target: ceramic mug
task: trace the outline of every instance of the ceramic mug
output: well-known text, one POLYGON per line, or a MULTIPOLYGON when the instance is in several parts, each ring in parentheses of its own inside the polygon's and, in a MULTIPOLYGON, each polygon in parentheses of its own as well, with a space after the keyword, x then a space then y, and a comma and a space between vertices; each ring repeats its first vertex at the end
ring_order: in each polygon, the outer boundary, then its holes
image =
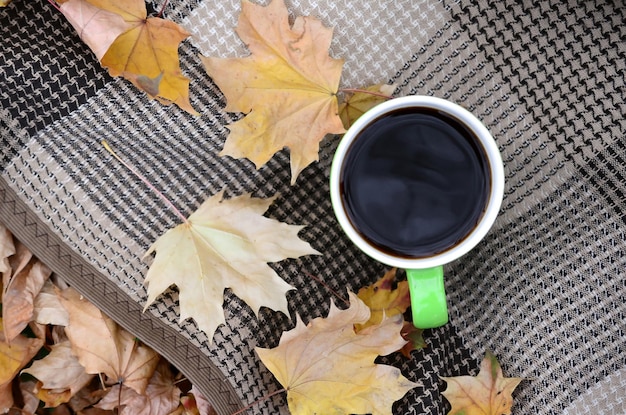
POLYGON ((502 159, 496 143, 486 127, 469 111, 451 101, 429 96, 408 96, 389 100, 373 108, 357 119, 344 135, 335 153, 330 174, 330 190, 333 209, 343 230, 356 246, 378 262, 407 270, 414 326, 422 329, 438 327, 449 322, 442 267, 466 254, 484 238, 493 224, 501 206, 504 188, 504 175, 502 159))

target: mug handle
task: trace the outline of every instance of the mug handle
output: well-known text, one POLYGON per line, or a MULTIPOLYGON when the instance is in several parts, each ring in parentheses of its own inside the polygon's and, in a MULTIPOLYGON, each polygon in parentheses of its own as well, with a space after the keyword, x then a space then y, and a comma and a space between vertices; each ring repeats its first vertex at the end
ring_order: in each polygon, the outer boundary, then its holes
POLYGON ((421 329, 435 328, 445 325, 448 321, 448 314, 443 276, 443 265, 425 269, 407 269, 406 271, 410 294, 413 320, 414 326, 421 329))

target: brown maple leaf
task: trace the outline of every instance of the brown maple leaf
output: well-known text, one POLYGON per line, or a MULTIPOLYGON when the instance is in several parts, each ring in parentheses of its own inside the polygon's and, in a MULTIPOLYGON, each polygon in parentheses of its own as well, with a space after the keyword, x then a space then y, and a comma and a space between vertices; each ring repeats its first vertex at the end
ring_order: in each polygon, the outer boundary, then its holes
POLYGON ((69 288, 62 292, 61 301, 69 315, 69 324, 65 329, 73 353, 88 374, 95 374, 104 373, 113 383, 122 383, 140 394, 143 394, 159 360, 159 356, 153 350, 142 344, 130 333, 123 329, 73 289, 69 288))
POLYGON ((4 273, 4 289, 2 293, 2 315, 4 323, 4 334, 6 341, 10 343, 12 339, 19 335, 33 318, 35 300, 51 273, 50 269, 40 261, 33 257, 31 252, 22 244, 18 242, 16 248, 16 254, 9 259, 13 273, 4 273))
POLYGON ((245 117, 229 126, 230 133, 221 154, 239 158, 244 157, 249 159, 258 167, 267 162, 273 154, 285 147, 290 148, 292 184, 303 169, 318 158, 319 143, 328 133, 343 133, 344 129, 338 114, 337 94, 343 61, 331 58, 328 53, 333 31, 325 27, 318 19, 311 17, 297 17, 290 26, 288 12, 283 0, 274 0, 265 7, 244 0, 237 28, 238 35, 249 48, 251 55, 244 58, 226 58, 201 57, 208 72, 224 94, 227 101, 226 111, 246 113, 245 117))
POLYGON ((139 394, 134 390, 122 384, 117 384, 112 387, 109 392, 96 406, 98 408, 108 410, 119 408, 119 415, 169 415, 179 407, 181 391, 175 384, 168 362, 162 359, 156 369, 148 384, 144 394, 139 394))
POLYGON ((488 350, 481 364, 479 374, 475 377, 471 376, 441 377, 447 384, 447 389, 442 393, 453 407, 447 415, 497 415, 510 414, 513 403, 512 392, 523 379, 519 378, 505 378, 497 358, 488 350))

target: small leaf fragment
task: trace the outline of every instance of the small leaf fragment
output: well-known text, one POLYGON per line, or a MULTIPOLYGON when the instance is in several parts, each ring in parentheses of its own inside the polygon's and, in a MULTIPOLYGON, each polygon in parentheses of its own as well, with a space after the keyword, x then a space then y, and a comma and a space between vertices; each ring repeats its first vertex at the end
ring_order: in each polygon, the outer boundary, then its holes
POLYGON ((364 89, 371 93, 361 92, 349 93, 339 107, 339 114, 345 128, 347 129, 362 115, 370 109, 383 102, 391 98, 396 86, 395 84, 375 84, 364 89))
POLYGON ((397 287, 393 287, 396 276, 397 268, 392 268, 387 272, 375 283, 367 287, 361 288, 357 294, 359 298, 367 304, 371 311, 370 319, 365 324, 358 324, 354 327, 357 332, 369 326, 380 324, 384 317, 391 317, 405 312, 410 305, 410 298, 407 280, 398 282, 397 287))

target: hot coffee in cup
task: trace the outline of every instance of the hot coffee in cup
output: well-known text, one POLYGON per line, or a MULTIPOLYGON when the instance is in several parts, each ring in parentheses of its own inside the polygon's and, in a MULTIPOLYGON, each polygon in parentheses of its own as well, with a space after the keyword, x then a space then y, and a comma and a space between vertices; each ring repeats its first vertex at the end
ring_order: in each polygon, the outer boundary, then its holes
POLYGON ((359 118, 344 136, 336 152, 331 171, 331 198, 335 213, 344 231, 363 252, 385 264, 406 269, 410 287, 414 324, 421 328, 438 327, 448 321, 442 266, 460 257, 474 247, 486 234, 497 216, 503 195, 504 177, 501 156, 491 135, 478 119, 460 106, 438 98, 423 96, 410 96, 393 99, 374 108, 359 118))

